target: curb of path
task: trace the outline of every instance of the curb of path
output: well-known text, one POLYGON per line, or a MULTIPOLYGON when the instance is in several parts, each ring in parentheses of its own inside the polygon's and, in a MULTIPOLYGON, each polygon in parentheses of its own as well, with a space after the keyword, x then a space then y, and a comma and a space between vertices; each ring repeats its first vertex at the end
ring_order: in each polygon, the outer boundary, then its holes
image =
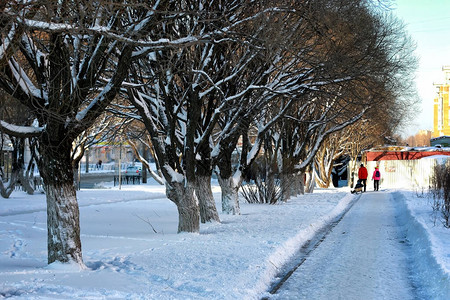
POLYGON ((361 195, 355 195, 350 193, 342 198, 332 211, 308 227, 301 230, 293 237, 288 240, 282 245, 276 249, 266 262, 266 266, 261 274, 259 282, 255 285, 255 289, 248 291, 246 299, 269 299, 289 276, 299 267, 309 253, 314 250, 317 245, 321 243, 329 231, 342 219, 345 214, 359 199, 361 195), (265 291, 262 295, 260 291, 265 291))

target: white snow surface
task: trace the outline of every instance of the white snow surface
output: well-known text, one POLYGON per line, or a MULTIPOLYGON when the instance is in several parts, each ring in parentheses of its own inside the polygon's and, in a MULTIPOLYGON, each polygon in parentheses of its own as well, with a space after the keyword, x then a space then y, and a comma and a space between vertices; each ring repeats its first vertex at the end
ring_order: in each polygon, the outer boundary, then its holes
MULTIPOLYGON (((176 206, 165 197, 163 186, 149 184, 122 186, 121 190, 104 183, 104 188, 88 190, 84 189, 78 192, 83 258, 87 268, 57 263, 47 265, 47 237, 45 195, 39 194, 30 196, 20 191, 15 191, 9 199, 0 198, 0 298, 23 299, 258 299, 264 296, 271 296, 267 292, 282 265, 288 262, 290 257, 321 228, 338 216, 352 203, 358 199, 359 195, 350 194, 348 188, 317 190, 312 194, 295 197, 286 203, 275 205, 241 203, 241 216, 220 214, 221 223, 201 224, 200 234, 177 233, 178 216, 176 206)), ((411 246, 411 254, 415 276, 435 299, 449 299, 450 287, 450 230, 444 228, 432 212, 430 199, 418 197, 414 191, 402 190, 398 191, 386 191, 398 204, 411 246)), ((213 181, 213 190, 217 206, 220 210, 220 187, 213 181)), ((391 259, 392 253, 380 251, 378 260, 391 259)), ((379 300, 389 287, 379 286, 379 300)), ((344 283, 336 279, 334 286, 338 287, 344 283)))
POLYGON ((1 120, 0 121, 0 127, 2 127, 6 130, 11 132, 15 132, 21 134, 37 134, 41 132, 44 128, 45 127, 26 126, 22 126, 11 124, 8 123, 1 120))

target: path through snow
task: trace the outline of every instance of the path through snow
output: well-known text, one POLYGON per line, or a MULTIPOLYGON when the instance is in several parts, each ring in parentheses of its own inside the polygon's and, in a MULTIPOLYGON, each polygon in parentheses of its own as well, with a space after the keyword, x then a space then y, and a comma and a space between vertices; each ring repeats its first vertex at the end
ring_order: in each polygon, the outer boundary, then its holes
MULTIPOLYGON (((241 203, 242 216, 220 214, 222 222, 201 224, 200 234, 177 234, 178 213, 175 205, 164 197, 165 187, 157 185, 141 185, 116 188, 81 190, 78 194, 84 260, 88 268, 81 270, 78 266, 55 263, 47 265, 46 200, 43 194, 30 195, 16 190, 9 199, 0 199, 0 298, 34 300, 53 299, 165 299, 232 300, 236 299, 255 300, 270 295, 267 291, 276 276, 299 249, 336 219, 350 206, 354 205, 300 268, 306 279, 296 280, 295 287, 303 288, 307 299, 402 299, 450 300, 449 258, 450 238, 449 231, 432 218, 429 199, 416 197, 413 191, 395 191, 352 195, 347 188, 318 190, 311 194, 306 194, 277 205, 266 205, 241 203), (355 236, 360 235, 364 241, 359 242, 355 236), (406 267, 412 265, 413 273, 406 267)), ((302 293, 292 287, 282 295, 272 297, 280 299, 301 299, 302 293)), ((220 186, 215 182, 213 189, 217 207, 221 205, 220 186)))
POLYGON ((325 239, 285 283, 271 299, 417 299, 415 284, 410 267, 409 255, 410 248, 405 237, 405 229, 400 219, 398 200, 393 199, 390 193, 378 192, 369 192, 363 194, 359 200, 325 239))

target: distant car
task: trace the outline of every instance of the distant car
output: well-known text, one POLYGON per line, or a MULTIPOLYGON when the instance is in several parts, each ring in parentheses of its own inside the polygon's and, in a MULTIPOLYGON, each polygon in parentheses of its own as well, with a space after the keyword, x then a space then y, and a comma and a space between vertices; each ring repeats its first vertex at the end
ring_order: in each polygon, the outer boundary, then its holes
POLYGON ((126 176, 131 176, 129 177, 136 176, 141 176, 141 168, 137 166, 129 166, 126 168, 125 175, 126 176))

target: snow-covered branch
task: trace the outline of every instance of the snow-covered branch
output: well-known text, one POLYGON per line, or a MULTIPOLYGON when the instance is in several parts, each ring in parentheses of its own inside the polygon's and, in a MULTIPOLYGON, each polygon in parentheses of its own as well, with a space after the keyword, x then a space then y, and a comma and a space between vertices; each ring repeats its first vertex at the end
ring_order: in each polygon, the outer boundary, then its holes
POLYGON ((2 120, 0 120, 0 132, 2 131, 13 136, 20 137, 34 137, 38 136, 43 132, 44 128, 44 127, 25 126, 21 126, 8 123, 2 120))

